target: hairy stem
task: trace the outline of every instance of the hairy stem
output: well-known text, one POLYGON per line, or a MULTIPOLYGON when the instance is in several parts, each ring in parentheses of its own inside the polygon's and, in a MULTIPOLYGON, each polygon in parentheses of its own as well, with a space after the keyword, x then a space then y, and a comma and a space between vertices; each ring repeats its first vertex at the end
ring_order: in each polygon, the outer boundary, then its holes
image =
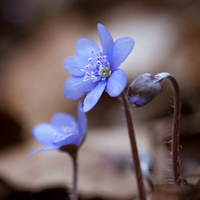
POLYGON ((136 174, 138 187, 139 192, 140 200, 144 200, 146 199, 146 195, 144 187, 142 175, 141 171, 140 164, 137 147, 135 136, 132 119, 127 100, 125 97, 124 91, 121 95, 121 99, 123 107, 124 107, 124 111, 126 119, 129 135, 131 146, 132 154, 134 162, 136 174))
POLYGON ((174 112, 173 126, 172 135, 172 144, 171 148, 172 154, 172 160, 173 168, 174 180, 177 185, 181 185, 180 167, 179 148, 179 141, 180 123, 181 107, 180 94, 179 87, 177 82, 175 78, 171 75, 169 75, 165 78, 171 81, 173 86, 174 92, 174 105, 175 103, 174 112))

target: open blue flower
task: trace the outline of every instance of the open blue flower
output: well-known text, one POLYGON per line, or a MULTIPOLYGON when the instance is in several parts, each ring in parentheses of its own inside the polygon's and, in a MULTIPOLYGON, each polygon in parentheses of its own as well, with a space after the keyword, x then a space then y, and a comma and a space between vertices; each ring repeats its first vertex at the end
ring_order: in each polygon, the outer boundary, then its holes
POLYGON ((51 118, 51 122, 49 123, 42 123, 37 125, 33 128, 32 133, 35 139, 39 142, 45 145, 45 146, 41 148, 36 150, 28 155, 27 157, 28 157, 36 153, 49 150, 58 150, 62 147, 68 145, 75 145, 78 147, 81 145, 85 137, 86 132, 87 128, 87 120, 86 115, 83 111, 83 109, 82 102, 79 102, 78 107, 78 122, 75 117, 69 114, 63 112, 55 113, 51 118))
POLYGON ((131 52, 134 46, 134 40, 129 37, 121 37, 114 42, 112 37, 110 33, 106 27, 101 24, 98 24, 97 27, 103 51, 101 51, 100 47, 93 41, 88 38, 81 38, 76 42, 75 49, 78 56, 72 56, 67 58, 64 62, 64 69, 68 71, 72 76, 67 79, 64 85, 64 96, 69 99, 76 100, 80 98, 87 93, 89 94, 85 97, 83 109, 85 113, 94 107, 100 98, 104 90, 112 97, 119 96, 125 88, 127 83, 127 79, 126 75, 124 71, 118 68, 125 60, 131 52))

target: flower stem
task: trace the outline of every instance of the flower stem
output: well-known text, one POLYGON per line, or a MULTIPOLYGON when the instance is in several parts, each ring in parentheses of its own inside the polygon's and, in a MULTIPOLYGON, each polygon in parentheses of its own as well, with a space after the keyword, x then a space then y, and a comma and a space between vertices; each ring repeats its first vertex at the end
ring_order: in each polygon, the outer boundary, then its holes
POLYGON ((138 187, 139 192, 140 200, 144 200, 146 199, 146 195, 144 187, 142 175, 141 171, 140 164, 137 147, 135 136, 132 119, 128 104, 127 99, 125 97, 124 91, 121 95, 121 99, 123 107, 124 107, 124 111, 126 119, 129 135, 131 146, 132 154, 134 162, 136 174, 138 187))
POLYGON ((165 78, 169 80, 170 80, 173 86, 174 92, 174 105, 175 103, 174 112, 174 118, 172 134, 172 144, 171 148, 172 154, 173 172, 174 176, 174 181, 177 185, 181 185, 180 167, 179 148, 179 141, 180 123, 181 107, 180 94, 179 87, 177 82, 175 78, 170 74, 165 78))
POLYGON ((77 173, 78 169, 77 164, 77 153, 76 153, 72 155, 71 155, 73 166, 73 180, 72 185, 71 200, 77 200, 77 173))

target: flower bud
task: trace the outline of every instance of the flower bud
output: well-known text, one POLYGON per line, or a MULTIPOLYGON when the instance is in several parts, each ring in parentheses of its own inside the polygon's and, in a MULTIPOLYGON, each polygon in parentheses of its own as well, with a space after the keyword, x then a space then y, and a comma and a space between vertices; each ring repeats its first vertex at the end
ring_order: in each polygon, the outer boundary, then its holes
POLYGON ((129 102, 134 104, 137 108, 138 107, 142 106, 150 102, 159 92, 161 88, 162 83, 166 77, 164 76, 169 73, 166 73, 164 73, 166 72, 155 75, 153 75, 149 73, 145 73, 138 76, 130 85, 127 91, 127 97, 129 102))

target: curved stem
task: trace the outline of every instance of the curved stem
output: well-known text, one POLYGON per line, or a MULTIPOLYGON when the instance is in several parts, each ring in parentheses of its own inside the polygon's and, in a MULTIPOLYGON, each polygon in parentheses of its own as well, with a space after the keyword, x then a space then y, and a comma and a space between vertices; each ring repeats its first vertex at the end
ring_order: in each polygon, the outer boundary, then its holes
POLYGON ((124 92, 121 95, 121 99, 123 107, 124 107, 124 111, 128 128, 129 135, 131 146, 132 154, 134 162, 136 174, 137 181, 138 187, 139 192, 140 200, 144 200, 146 199, 146 195, 144 187, 142 175, 141 171, 140 164, 137 147, 135 136, 132 119, 128 104, 127 100, 126 100, 124 92))
POLYGON ((169 75, 165 78, 170 80, 173 86, 174 90, 174 105, 175 103, 174 112, 174 118, 172 136, 172 144, 171 148, 172 152, 172 160, 173 166, 174 180, 177 185, 181 185, 180 167, 179 148, 179 140, 180 124, 181 106, 180 93, 178 84, 176 80, 172 75, 169 75))

